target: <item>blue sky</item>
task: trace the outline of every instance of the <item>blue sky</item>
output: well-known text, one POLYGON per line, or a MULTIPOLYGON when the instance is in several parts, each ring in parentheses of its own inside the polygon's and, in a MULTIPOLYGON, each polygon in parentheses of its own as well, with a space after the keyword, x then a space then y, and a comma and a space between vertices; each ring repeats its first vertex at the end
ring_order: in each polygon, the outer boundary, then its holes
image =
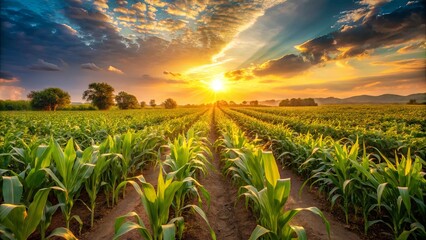
POLYGON ((234 101, 296 97, 342 97, 360 94, 371 94, 376 95, 385 93, 408 94, 426 91, 425 62, 425 1, 359 0, 255 0, 247 1, 201 0, 177 0, 173 1, 155 0, 138 1, 126 0, 55 0, 31 0, 21 1, 1 0, 0 99, 25 99, 28 92, 49 87, 59 87, 69 92, 75 102, 80 102, 82 93, 91 82, 107 82, 115 88, 116 92, 125 91, 135 95, 140 100, 175 98, 180 103, 197 103, 211 101, 214 94, 208 86, 211 81, 220 81, 226 86, 216 97, 234 101))

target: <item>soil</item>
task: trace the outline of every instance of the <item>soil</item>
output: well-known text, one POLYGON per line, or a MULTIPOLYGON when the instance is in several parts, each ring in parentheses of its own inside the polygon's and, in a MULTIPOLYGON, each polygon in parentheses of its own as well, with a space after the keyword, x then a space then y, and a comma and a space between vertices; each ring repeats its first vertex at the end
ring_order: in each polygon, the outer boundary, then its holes
MULTIPOLYGON (((249 239, 252 231, 256 226, 256 218, 245 207, 243 198, 237 199, 238 193, 237 187, 232 184, 231 180, 222 174, 220 158, 217 152, 212 146, 213 159, 212 163, 213 167, 205 177, 200 178, 200 182, 207 190, 210 194, 210 208, 203 207, 211 226, 215 232, 217 239, 224 240, 249 239)), ((184 219, 187 223, 186 231, 184 235, 184 239, 199 240, 211 239, 209 228, 201 217, 197 216, 190 219, 184 219)), ((216 123, 212 113, 212 123, 210 131, 209 140, 212 145, 217 140, 216 123)))
MULTIPOLYGON (((112 239, 114 235, 114 226, 116 218, 124 215, 130 212, 136 212, 141 218, 145 224, 147 228, 149 228, 149 224, 148 218, 142 205, 138 194, 131 185, 127 185, 125 198, 119 201, 117 205, 102 218, 96 221, 94 228, 78 237, 79 239, 86 240, 95 240, 112 239)), ((151 183, 156 188, 158 173, 159 169, 151 165, 147 169, 142 172, 142 174, 145 178, 147 182, 151 183)), ((135 230, 121 237, 121 239, 141 239, 141 238, 138 232, 135 230)))
MULTIPOLYGON (((292 171, 284 168, 280 168, 280 172, 281 178, 291 178, 291 189, 290 196, 286 204, 285 209, 305 208, 315 206, 321 210, 330 224, 330 235, 331 239, 357 240, 362 238, 348 229, 348 226, 344 225, 343 222, 335 220, 332 213, 327 211, 327 204, 323 203, 318 195, 309 191, 309 187, 305 187, 302 191, 299 197, 299 191, 304 181, 292 171)), ((301 211, 291 222, 292 225, 296 225, 303 226, 307 233, 309 239, 317 240, 322 239, 328 239, 328 237, 325 224, 319 216, 308 211, 301 211)))

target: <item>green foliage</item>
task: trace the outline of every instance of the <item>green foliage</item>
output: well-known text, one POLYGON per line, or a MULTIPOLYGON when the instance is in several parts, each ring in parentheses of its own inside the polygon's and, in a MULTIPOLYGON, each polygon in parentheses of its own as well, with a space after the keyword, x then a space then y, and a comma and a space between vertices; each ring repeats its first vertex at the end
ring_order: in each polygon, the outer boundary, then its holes
POLYGON ((195 180, 200 173, 206 174, 207 168, 209 163, 206 156, 212 157, 212 154, 200 139, 195 138, 193 130, 188 130, 188 137, 180 135, 172 142, 168 144, 171 154, 167 156, 164 165, 168 166, 170 174, 173 174, 175 180, 183 182, 182 186, 177 191, 174 198, 174 202, 175 216, 181 216, 185 201, 189 199, 192 195, 196 195, 201 204, 201 197, 199 193, 199 190, 209 202, 210 196, 204 187, 195 180))
MULTIPOLYGON (((132 185, 138 193, 141 199, 141 202, 148 216, 150 227, 150 232, 146 227, 144 223, 134 211, 116 219, 115 228, 115 234, 114 239, 116 239, 124 234, 133 230, 138 230, 141 236, 145 239, 168 239, 174 239, 179 229, 183 228, 184 221, 183 217, 176 217, 172 219, 169 219, 169 212, 177 191, 181 188, 184 182, 174 180, 174 174, 168 174, 165 179, 162 173, 162 169, 160 169, 158 177, 157 190, 141 176, 135 178, 140 182, 141 186, 136 182, 132 180, 125 181, 120 184, 119 188, 123 187, 128 183, 132 184, 132 185), (137 223, 133 222, 125 221, 128 217, 133 217, 137 223)), ((193 208, 208 224, 208 221, 203 211, 197 206, 191 205, 187 205, 186 208, 193 208)), ((214 233, 211 229, 212 238, 215 239, 214 233)))
POLYGON ((0 111, 20 110, 31 110, 31 106, 30 101, 24 100, 0 100, 0 111))
POLYGON ((172 109, 177 107, 177 105, 176 101, 170 98, 169 98, 167 99, 166 99, 164 103, 163 102, 165 108, 168 109, 172 109))
POLYGON ((139 104, 137 99, 135 96, 122 91, 115 96, 115 100, 117 104, 120 109, 134 109, 139 108, 139 104))
POLYGON ((114 88, 106 83, 91 83, 88 90, 84 91, 83 95, 83 99, 84 99, 93 103, 92 104, 101 110, 106 110, 110 108, 110 107, 114 105, 114 98, 113 91, 114 93, 114 88))
POLYGON ((279 104, 279 106, 318 106, 314 99, 310 98, 303 99, 299 98, 293 98, 289 100, 289 99, 282 100, 279 104))
POLYGON ((61 205, 61 209, 65 219, 66 224, 66 228, 69 228, 70 221, 74 218, 82 226, 83 223, 78 215, 71 215, 71 212, 78 195, 81 189, 81 186, 91 175, 95 166, 89 162, 94 154, 94 149, 90 147, 85 150, 82 155, 77 157, 77 154, 74 148, 74 143, 72 139, 68 141, 67 145, 63 151, 57 142, 52 139, 50 144, 52 148, 52 157, 54 161, 56 171, 54 172, 48 168, 43 168, 55 183, 62 191, 56 194, 61 205))
MULTIPOLYGON (((3 177, 3 197, 5 201, 4 203, 0 205, 0 234, 2 235, 2 239, 19 240, 26 240, 36 229, 39 224, 46 218, 45 207, 50 190, 55 188, 44 188, 37 191, 32 202, 27 206, 20 204, 20 200, 22 193, 22 184, 20 184, 18 177, 3 177)), ((68 230, 63 228, 56 228, 48 238, 55 236, 67 239, 76 239, 72 233, 68 230)))
POLYGON ((28 94, 28 98, 31 99, 30 103, 33 109, 42 110, 52 111, 56 111, 57 107, 62 107, 67 105, 70 104, 70 96, 68 92, 66 92, 59 88, 48 88, 41 91, 32 91, 28 94))

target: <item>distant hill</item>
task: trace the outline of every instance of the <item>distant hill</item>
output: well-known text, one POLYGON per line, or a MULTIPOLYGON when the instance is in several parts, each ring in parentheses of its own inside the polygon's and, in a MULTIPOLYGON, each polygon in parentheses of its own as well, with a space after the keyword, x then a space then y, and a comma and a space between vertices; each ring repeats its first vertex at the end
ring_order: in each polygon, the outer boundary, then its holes
POLYGON ((365 103, 374 104, 399 103, 408 103, 409 100, 414 99, 419 103, 426 102, 426 93, 416 93, 418 94, 413 94, 405 96, 398 95, 392 94, 385 94, 377 96, 365 95, 354 96, 352 97, 340 99, 340 98, 329 97, 327 98, 315 98, 315 100, 319 105, 336 104, 367 104, 365 103))
MULTIPOLYGON (((314 98, 315 102, 320 105, 339 104, 387 104, 392 103, 403 104, 408 103, 409 100, 414 99, 419 103, 423 103, 426 102, 426 93, 416 93, 418 94, 413 94, 405 96, 398 95, 392 94, 385 94, 377 96, 365 95, 354 96, 346 98, 337 98, 333 97, 321 98, 314 98)), ((281 100, 268 100, 264 101, 259 101, 260 106, 261 105, 274 106, 278 106, 281 100)))

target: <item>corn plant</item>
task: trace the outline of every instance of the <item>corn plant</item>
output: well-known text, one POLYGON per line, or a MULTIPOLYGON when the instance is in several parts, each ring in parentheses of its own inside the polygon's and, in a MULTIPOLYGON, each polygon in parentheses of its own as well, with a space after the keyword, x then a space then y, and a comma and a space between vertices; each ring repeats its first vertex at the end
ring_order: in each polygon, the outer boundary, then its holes
POLYGON ((425 163, 421 158, 417 157, 413 161, 409 150, 407 155, 400 158, 396 155, 395 164, 388 160, 386 157, 382 156, 385 162, 377 171, 373 171, 373 176, 369 176, 373 183, 378 184, 377 189, 377 207, 385 209, 388 214, 389 222, 384 222, 387 226, 393 230, 394 236, 400 239, 407 239, 412 233, 416 232, 418 237, 426 237, 424 222, 426 222, 426 206, 424 200, 426 196, 426 185, 425 174, 422 170, 425 163))
POLYGON ((98 147, 100 149, 91 152, 92 157, 89 157, 90 161, 88 162, 94 165, 93 171, 89 178, 84 182, 85 186, 85 189, 88 194, 90 201, 89 205, 91 213, 91 227, 93 227, 94 221, 95 212, 96 204, 96 200, 101 187, 107 183, 103 181, 102 176, 109 166, 110 160, 108 157, 101 155, 101 152, 104 152, 105 142, 98 147))
POLYGON ((56 185, 63 190, 57 193, 58 201, 62 204, 61 209, 65 219, 67 229, 69 226, 71 219, 77 220, 80 224, 80 230, 82 225, 82 221, 78 215, 70 215, 75 202, 80 192, 82 184, 89 178, 93 171, 95 165, 89 163, 94 150, 93 148, 86 148, 81 157, 78 157, 74 148, 74 144, 72 139, 69 140, 64 150, 63 151, 57 142, 52 139, 50 144, 52 148, 52 156, 55 163, 56 173, 48 168, 43 168, 50 176, 56 184, 56 185))
POLYGON ((255 228, 250 238, 251 239, 257 239, 264 235, 268 239, 293 239, 293 234, 297 235, 299 239, 306 239, 306 233, 303 227, 299 226, 293 226, 289 224, 290 220, 300 212, 304 210, 309 211, 320 216, 325 223, 328 235, 330 235, 330 228, 329 223, 319 209, 315 207, 305 208, 299 208, 282 212, 290 194, 291 185, 290 184, 290 179, 280 179, 280 175, 276 163, 276 161, 271 152, 266 152, 262 155, 265 180, 265 187, 258 189, 252 185, 248 185, 241 187, 245 190, 242 195, 251 199, 260 211, 259 225, 255 228))
POLYGON ((24 191, 24 199, 23 199, 25 203, 30 203, 36 192, 43 187, 47 186, 47 179, 46 174, 43 168, 49 167, 51 163, 51 146, 41 145, 35 143, 30 146, 24 143, 22 148, 13 148, 11 155, 13 160, 26 168, 17 174, 21 179, 23 185, 24 191))
MULTIPOLYGON (((54 187, 50 188, 45 188, 38 190, 28 208, 19 202, 22 197, 23 187, 17 176, 9 177, 3 175, 3 197, 6 202, 0 205, 0 233, 4 239, 8 239, 25 240, 34 232, 44 216, 44 211, 48 196, 51 189, 62 190, 54 187)), ((48 238, 55 237, 62 237, 66 239, 76 239, 72 233, 68 229, 62 228, 56 228, 48 238)), ((43 240, 44 236, 42 236, 43 240)))
MULTIPOLYGON (((135 181, 131 180, 125 181, 119 184, 118 188, 121 188, 125 186, 129 183, 132 185, 141 198, 141 202, 148 216, 150 227, 150 231, 149 231, 140 217, 134 212, 129 213, 116 219, 115 226, 115 232, 114 239, 116 239, 128 232, 136 229, 144 239, 156 240, 159 239, 174 239, 177 234, 181 237, 184 221, 183 217, 176 217, 172 219, 169 219, 169 212, 173 202, 176 192, 181 188, 184 183, 181 181, 174 181, 174 174, 168 174, 164 180, 161 168, 158 177, 157 190, 141 176, 135 178, 140 182, 141 186, 135 181), (137 222, 124 221, 129 218, 133 218, 137 222)), ((205 214, 202 209, 195 205, 188 205, 183 208, 190 208, 197 212, 208 224, 208 221, 205 214)), ((212 237, 215 240, 215 234, 210 228, 212 237)))
POLYGON ((199 191, 200 190, 209 203, 210 196, 203 186, 196 181, 197 174, 201 173, 206 174, 207 168, 209 163, 206 156, 211 156, 212 154, 208 148, 204 144, 201 140, 197 140, 194 136, 194 131, 188 131, 188 137, 180 135, 172 142, 168 144, 171 154, 167 156, 164 165, 169 166, 169 171, 173 173, 175 180, 183 182, 182 186, 179 188, 174 197, 174 206, 176 216, 181 216, 181 212, 186 200, 193 194, 197 194, 199 202, 201 202, 199 191))

